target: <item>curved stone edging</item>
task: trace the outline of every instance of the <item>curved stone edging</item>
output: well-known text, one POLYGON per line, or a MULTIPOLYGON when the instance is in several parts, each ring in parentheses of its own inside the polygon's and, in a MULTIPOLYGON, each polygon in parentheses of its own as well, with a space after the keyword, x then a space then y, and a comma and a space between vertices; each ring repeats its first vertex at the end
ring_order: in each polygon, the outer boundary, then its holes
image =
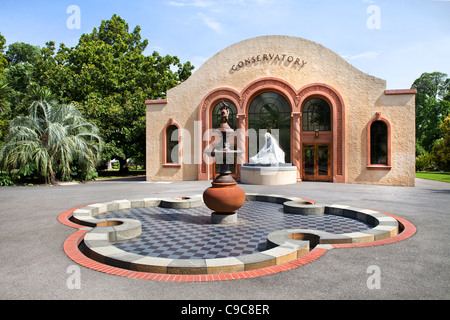
MULTIPOLYGON (((330 249, 327 245, 336 244, 363 243, 390 238, 398 234, 399 228, 397 220, 378 211, 354 208, 340 205, 322 206, 324 213, 343 216, 367 222, 376 226, 363 232, 342 234, 338 235, 315 230, 299 229, 282 230, 271 233, 267 239, 269 249, 255 254, 236 257, 209 259, 170 259, 154 257, 149 257, 127 252, 112 246, 110 242, 114 241, 130 239, 140 235, 142 229, 139 221, 131 219, 96 219, 97 215, 111 211, 142 207, 151 207, 160 206, 176 208, 190 208, 202 205, 201 194, 197 196, 168 199, 149 198, 132 200, 120 200, 103 203, 91 204, 73 211, 72 218, 75 222, 92 228, 84 236, 84 242, 87 256, 98 262, 114 267, 140 272, 164 274, 217 274, 243 272, 281 265, 300 258, 310 252, 311 247, 330 249)), ((307 202, 316 207, 320 206, 313 201, 296 197, 289 197, 277 195, 265 195, 248 193, 246 201, 262 201, 282 204, 307 202)))
MULTIPOLYGON (((246 271, 281 264, 296 259, 309 252, 309 244, 306 240, 302 245, 286 246, 282 245, 259 253, 244 256, 212 259, 170 259, 144 256, 127 252, 111 245, 111 241, 131 239, 139 235, 141 231, 140 222, 132 219, 96 219, 97 215, 111 211, 142 207, 151 207, 160 206, 172 208, 189 208, 200 205, 201 196, 197 195, 188 198, 160 199, 155 198, 131 200, 120 200, 104 203, 91 204, 73 212, 73 220, 93 228, 85 235, 84 240, 87 256, 97 261, 113 266, 137 271, 176 274, 201 274, 224 273, 246 271)), ((275 195, 248 194, 246 201, 263 201, 281 203, 288 201, 301 200, 300 198, 275 195)))
MULTIPOLYGON (((135 271, 111 266, 101 263, 90 258, 80 251, 79 247, 88 231, 82 228, 66 239, 63 246, 64 251, 70 259, 84 267, 100 272, 113 275, 136 279, 163 281, 180 282, 195 282, 218 281, 243 279, 247 279, 274 274, 298 268, 317 259, 327 252, 327 249, 315 248, 309 253, 300 258, 287 263, 272 267, 267 267, 248 271, 229 273, 222 273, 194 275, 186 275, 188 274, 178 275, 135 271)), ((67 222, 64 215, 60 221, 67 222)))
POLYGON ((285 213, 299 214, 306 215, 324 215, 325 213, 325 206, 317 203, 312 203, 308 201, 287 201, 283 203, 283 209, 285 213))

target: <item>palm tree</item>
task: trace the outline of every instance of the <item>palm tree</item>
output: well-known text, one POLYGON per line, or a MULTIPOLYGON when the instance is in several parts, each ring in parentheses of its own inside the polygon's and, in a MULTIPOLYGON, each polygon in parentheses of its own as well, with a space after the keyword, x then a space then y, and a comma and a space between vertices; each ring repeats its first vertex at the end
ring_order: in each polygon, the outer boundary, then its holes
POLYGON ((0 151, 0 168, 6 171, 10 171, 14 169, 22 169, 29 172, 36 170, 39 175, 44 178, 46 183, 54 183, 57 173, 63 181, 70 179, 71 165, 75 163, 83 169, 82 179, 85 179, 89 171, 95 170, 96 165, 100 157, 102 142, 98 129, 95 125, 90 123, 83 118, 74 104, 59 105, 55 102, 49 103, 45 100, 40 100, 32 103, 29 109, 29 115, 25 117, 16 117, 10 125, 6 142, 0 151))
POLYGON ((9 103, 8 102, 8 98, 10 94, 11 90, 7 83, 4 79, 0 78, 0 114, 6 111, 8 108, 9 103))

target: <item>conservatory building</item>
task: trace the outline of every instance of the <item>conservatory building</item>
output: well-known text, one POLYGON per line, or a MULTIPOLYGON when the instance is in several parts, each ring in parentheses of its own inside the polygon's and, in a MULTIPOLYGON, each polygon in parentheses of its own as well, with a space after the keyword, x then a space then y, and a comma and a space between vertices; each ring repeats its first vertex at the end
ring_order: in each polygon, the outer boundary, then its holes
POLYGON ((218 173, 219 167, 211 153, 218 141, 217 128, 221 121, 221 109, 224 105, 229 109, 228 123, 234 132, 230 140, 232 149, 240 150, 229 167, 237 181, 241 180, 243 168, 264 146, 266 132, 275 137, 284 153, 285 160, 294 170, 294 183, 305 181, 323 181, 327 182, 414 186, 415 170, 415 89, 386 90, 386 81, 369 75, 358 70, 334 52, 314 42, 300 38, 285 36, 265 36, 242 41, 222 50, 207 61, 186 81, 167 92, 167 99, 146 101, 146 168, 148 181, 213 180, 218 173))

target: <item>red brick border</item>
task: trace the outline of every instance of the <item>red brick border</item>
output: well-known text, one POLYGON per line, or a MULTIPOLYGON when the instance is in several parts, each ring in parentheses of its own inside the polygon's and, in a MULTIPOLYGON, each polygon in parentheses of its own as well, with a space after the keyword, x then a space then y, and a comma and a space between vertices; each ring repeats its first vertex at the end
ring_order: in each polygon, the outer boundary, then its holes
MULTIPOLYGON (((85 206, 81 206, 66 211, 58 216, 58 221, 67 226, 79 229, 65 240, 63 247, 64 251, 71 260, 84 267, 97 271, 109 274, 131 278, 149 280, 183 282, 201 282, 246 279, 269 275, 290 270, 295 269, 316 260, 328 251, 328 249, 317 247, 307 254, 299 258, 284 264, 258 269, 233 273, 215 274, 191 275, 162 274, 134 271, 110 266, 96 261, 85 256, 79 249, 80 244, 89 230, 84 228, 84 226, 71 222, 70 217, 75 210, 85 206)), ((384 213, 394 218, 402 225, 403 231, 396 236, 387 239, 364 243, 352 244, 332 244, 332 248, 340 248, 363 247, 383 245, 402 241, 410 237, 416 233, 416 227, 408 221, 402 218, 390 214, 384 213)))
POLYGON ((388 215, 397 220, 403 229, 398 235, 390 238, 369 242, 364 243, 344 244, 332 244, 333 248, 344 248, 363 247, 376 246, 389 244, 402 241, 407 239, 414 235, 417 231, 417 229, 412 223, 407 220, 397 216, 379 211, 382 213, 388 215))
POLYGON ((73 208, 62 213, 57 218, 59 222, 69 227, 75 228, 78 229, 85 227, 85 226, 77 224, 71 221, 70 222, 70 217, 71 217, 74 211, 80 208, 87 206, 88 205, 84 205, 74 208, 73 208))

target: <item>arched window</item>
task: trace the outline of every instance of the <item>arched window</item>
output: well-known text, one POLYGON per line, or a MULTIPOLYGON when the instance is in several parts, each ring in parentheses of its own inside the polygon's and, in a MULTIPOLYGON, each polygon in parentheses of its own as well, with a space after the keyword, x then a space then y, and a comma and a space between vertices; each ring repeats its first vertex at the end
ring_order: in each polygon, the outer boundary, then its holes
POLYGON ((235 105, 233 103, 229 102, 219 102, 214 108, 212 112, 212 128, 215 129, 220 125, 221 119, 221 114, 220 109, 225 103, 227 107, 228 107, 230 111, 229 114, 228 123, 232 129, 236 130, 237 128, 237 109, 235 105))
POLYGON ((180 154, 181 132, 178 125, 174 122, 171 118, 169 122, 165 127, 163 133, 164 146, 163 159, 163 166, 180 166, 181 164, 180 154))
POLYGON ((285 161, 290 162, 291 139, 290 135, 291 125, 291 108, 289 103, 285 97, 280 94, 273 92, 266 92, 259 95, 251 102, 248 112, 248 128, 256 130, 257 138, 254 145, 249 147, 249 157, 254 156, 264 145, 265 141, 264 136, 265 132, 271 132, 278 140, 281 148, 285 153, 285 161), (278 136, 274 135, 277 131, 278 136))
POLYGON ((391 146, 390 148, 391 140, 391 131, 389 122, 385 119, 381 117, 381 113, 377 112, 376 117, 373 118, 371 122, 369 122, 367 129, 367 143, 368 153, 367 164, 369 169, 391 169, 391 146))
POLYGON ((331 131, 331 115, 330 108, 328 104, 325 100, 318 98, 313 98, 306 102, 303 108, 302 117, 302 131, 331 131))
POLYGON ((370 127, 370 164, 375 165, 388 165, 388 132, 387 125, 383 121, 377 120, 372 123, 370 127))

